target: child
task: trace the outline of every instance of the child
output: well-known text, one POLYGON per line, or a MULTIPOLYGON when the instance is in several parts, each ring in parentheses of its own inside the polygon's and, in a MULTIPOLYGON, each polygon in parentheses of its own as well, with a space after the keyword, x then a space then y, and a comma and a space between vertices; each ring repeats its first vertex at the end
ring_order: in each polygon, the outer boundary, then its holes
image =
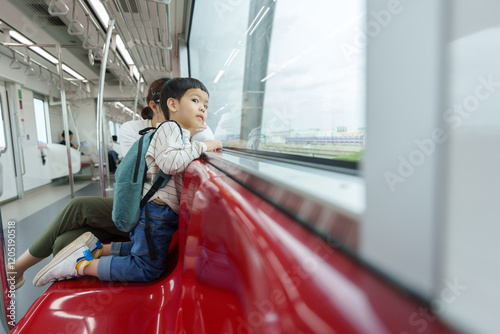
POLYGON ((203 125, 207 118, 208 91, 200 81, 190 78, 175 78, 166 83, 161 92, 160 105, 166 119, 176 121, 182 128, 185 144, 183 143, 179 127, 175 122, 167 122, 158 129, 151 142, 146 153, 146 161, 148 165, 147 177, 144 186, 143 195, 150 189, 151 183, 159 169, 172 176, 165 187, 158 190, 146 205, 149 219, 151 237, 153 241, 155 256, 150 256, 144 232, 144 207, 138 224, 130 234, 130 242, 115 242, 104 246, 89 232, 82 235, 58 253, 51 262, 36 275, 33 285, 42 286, 53 281, 85 275, 95 276, 104 281, 126 281, 149 282, 158 278, 164 271, 164 265, 172 235, 177 230, 180 199, 184 173, 190 162, 199 157, 203 152, 222 148, 222 142, 211 140, 203 142, 189 142, 190 131, 203 125))

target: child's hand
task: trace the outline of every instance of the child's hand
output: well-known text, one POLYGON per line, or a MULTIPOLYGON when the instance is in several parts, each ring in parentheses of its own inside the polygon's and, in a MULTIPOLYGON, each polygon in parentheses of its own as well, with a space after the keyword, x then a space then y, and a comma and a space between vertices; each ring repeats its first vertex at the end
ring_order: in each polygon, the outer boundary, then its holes
POLYGON ((221 141, 213 140, 208 140, 204 142, 207 147, 208 152, 209 151, 213 151, 222 149, 222 143, 221 141))
POLYGON ((203 126, 194 129, 190 131, 191 137, 191 139, 194 135, 207 129, 209 127, 205 124, 201 125, 203 126))

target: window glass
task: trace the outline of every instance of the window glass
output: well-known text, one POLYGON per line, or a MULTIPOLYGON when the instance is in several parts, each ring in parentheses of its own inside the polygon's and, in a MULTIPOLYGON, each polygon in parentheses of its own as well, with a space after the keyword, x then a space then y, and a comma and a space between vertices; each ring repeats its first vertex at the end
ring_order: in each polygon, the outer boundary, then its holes
POLYGON ((217 139, 222 140, 226 146, 293 154, 329 159, 352 160, 356 161, 360 159, 365 144, 365 91, 365 56, 364 33, 365 10, 363 1, 313 1, 304 6, 302 1, 242 0, 225 2, 196 2, 191 35, 189 41, 191 76, 199 79, 209 88, 210 98, 207 123, 214 132, 217 139))
POLYGON ((109 120, 108 123, 109 131, 109 135, 111 136, 116 135, 118 139, 118 143, 119 141, 119 135, 121 124, 118 123, 114 121, 109 120))
POLYGON ((109 132, 110 136, 116 135, 116 131, 115 124, 113 121, 108 121, 109 132))
POLYGON ((48 142, 47 131, 46 114, 44 101, 38 98, 34 98, 34 103, 35 117, 37 133, 38 147, 46 147, 48 142))
POLYGON ((210 94, 207 124, 212 130, 216 138, 223 141, 225 145, 232 141, 240 139, 241 113, 243 98, 243 87, 246 47, 246 41, 250 1, 246 0, 231 1, 223 6, 221 2, 202 1, 196 2, 193 17, 193 25, 190 37, 189 49, 190 69, 191 76, 200 80, 205 84, 210 94))
POLYGON ((4 152, 6 149, 6 134, 4 121, 3 116, 3 112, 1 106, 1 98, 0 100, 0 152, 4 152))

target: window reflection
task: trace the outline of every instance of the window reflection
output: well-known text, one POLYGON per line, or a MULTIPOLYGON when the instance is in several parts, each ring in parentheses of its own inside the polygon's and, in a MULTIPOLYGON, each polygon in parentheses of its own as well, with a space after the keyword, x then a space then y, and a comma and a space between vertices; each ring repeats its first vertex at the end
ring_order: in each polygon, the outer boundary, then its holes
POLYGON ((192 32, 189 43, 191 76, 201 79, 210 91, 210 102, 208 124, 215 132, 216 138, 223 141, 226 146, 230 146, 331 159, 359 161, 365 142, 364 88, 365 76, 365 47, 359 37, 364 29, 364 3, 360 1, 314 1, 305 6, 302 1, 240 0, 222 7, 216 2, 199 2, 195 4, 192 32))
POLYGON ((226 144, 229 142, 240 138, 241 116, 241 111, 243 100, 243 83, 246 48, 246 34, 250 0, 242 0, 240 1, 233 1, 231 6, 220 7, 216 2, 206 1, 196 2, 193 17, 193 25, 189 42, 189 51, 191 76, 199 79, 209 88, 210 96, 207 124, 214 130, 214 135, 226 144))

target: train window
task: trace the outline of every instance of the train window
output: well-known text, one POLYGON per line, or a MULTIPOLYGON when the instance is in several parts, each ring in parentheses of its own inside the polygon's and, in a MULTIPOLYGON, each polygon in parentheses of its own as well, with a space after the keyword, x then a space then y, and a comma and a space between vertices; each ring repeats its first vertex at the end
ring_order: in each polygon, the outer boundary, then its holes
POLYGON ((295 0, 284 2, 245 0, 224 2, 196 2, 193 15, 193 23, 189 41, 190 75, 204 82, 210 93, 208 125, 213 129, 216 137, 224 142, 225 146, 320 158, 358 161, 361 157, 365 142, 365 47, 363 40, 365 10, 363 1, 330 1, 304 7, 302 2, 295 0))
POLYGON ((37 133, 38 147, 46 147, 48 142, 47 130, 46 113, 45 103, 42 99, 34 98, 34 105, 35 117, 37 133))
POLYGON ((0 153, 5 152, 6 150, 6 138, 5 123, 3 117, 3 112, 1 106, 1 98, 0 100, 0 153))
MULTIPOLYGON (((121 126, 122 125, 113 121, 109 120, 108 123, 109 128, 109 132, 110 136, 115 136, 113 135, 119 136, 119 130, 121 126)), ((119 137, 118 140, 119 142, 119 137)))

